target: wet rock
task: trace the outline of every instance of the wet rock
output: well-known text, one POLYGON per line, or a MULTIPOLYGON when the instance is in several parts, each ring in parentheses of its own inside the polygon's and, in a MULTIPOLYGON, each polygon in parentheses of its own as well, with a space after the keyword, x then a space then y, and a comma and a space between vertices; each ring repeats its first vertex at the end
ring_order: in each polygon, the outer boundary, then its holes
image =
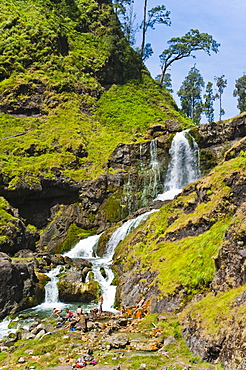
POLYGON ((54 254, 56 255, 51 255, 51 263, 56 266, 60 265, 64 265, 65 264, 65 260, 63 256, 64 255, 58 254, 54 254))
POLYGON ((83 270, 85 267, 90 268, 92 267, 92 263, 89 261, 85 259, 81 258, 77 258, 77 259, 73 261, 73 265, 77 267, 76 268, 83 270))
POLYGON ((68 302, 82 302, 87 303, 95 301, 98 299, 99 283, 96 281, 83 282, 85 279, 85 277, 81 271, 73 271, 68 274, 58 282, 59 296, 61 301, 68 302))

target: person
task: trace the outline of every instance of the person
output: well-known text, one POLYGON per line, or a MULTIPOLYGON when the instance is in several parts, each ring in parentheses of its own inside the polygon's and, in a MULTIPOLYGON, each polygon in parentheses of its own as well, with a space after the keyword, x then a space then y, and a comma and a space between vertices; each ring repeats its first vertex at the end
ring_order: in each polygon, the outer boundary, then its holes
POLYGON ((54 314, 59 318, 61 318, 60 314, 62 311, 62 310, 57 308, 53 308, 53 310, 50 316, 50 317, 54 314))
POLYGON ((100 295, 99 300, 99 313, 101 316, 102 312, 102 307, 104 300, 104 299, 102 295, 100 295))
POLYGON ((124 315, 126 311, 125 307, 123 306, 122 305, 120 312, 121 310, 121 314, 124 315))
POLYGON ((66 320, 70 320, 74 315, 73 312, 68 309, 66 309, 66 313, 65 318, 66 320))
POLYGON ((80 316, 79 315, 75 315, 77 316, 70 318, 68 324, 64 327, 67 328, 70 330, 75 330, 75 328, 74 328, 77 323, 79 322, 80 318, 80 316))
POLYGON ((82 312, 79 316, 79 324, 77 326, 79 330, 80 328, 82 333, 83 331, 83 333, 87 331, 87 320, 85 314, 82 312))
POLYGON ((77 308, 76 313, 77 315, 81 315, 83 312, 81 307, 80 304, 77 308))

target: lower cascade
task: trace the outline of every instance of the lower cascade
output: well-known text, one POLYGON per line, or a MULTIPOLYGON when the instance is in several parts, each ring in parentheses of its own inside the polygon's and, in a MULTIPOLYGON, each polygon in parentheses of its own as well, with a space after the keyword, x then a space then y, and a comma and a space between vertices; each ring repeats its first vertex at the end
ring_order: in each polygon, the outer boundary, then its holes
POLYGON ((72 249, 68 252, 63 255, 72 258, 76 258, 83 257, 92 262, 92 271, 94 275, 94 279, 99 282, 101 290, 101 294, 103 295, 104 299, 103 309, 109 311, 115 311, 113 310, 115 296, 116 286, 112 285, 114 275, 110 267, 115 249, 120 242, 134 229, 144 220, 152 213, 157 210, 152 210, 141 215, 136 218, 128 220, 115 231, 111 236, 106 245, 106 253, 101 257, 96 256, 96 247, 101 235, 94 235, 82 240, 72 249), (102 267, 105 272, 105 278, 101 273, 102 267))

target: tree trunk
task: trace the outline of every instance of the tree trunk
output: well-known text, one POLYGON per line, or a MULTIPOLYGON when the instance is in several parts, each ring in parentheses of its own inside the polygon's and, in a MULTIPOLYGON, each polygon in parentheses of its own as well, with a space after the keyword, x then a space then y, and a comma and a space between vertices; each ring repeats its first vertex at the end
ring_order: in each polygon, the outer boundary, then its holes
POLYGON ((142 38, 141 51, 140 56, 141 54, 141 59, 143 60, 144 49, 145 45, 146 29, 146 25, 147 11, 147 0, 144 0, 144 10, 143 27, 142 38))

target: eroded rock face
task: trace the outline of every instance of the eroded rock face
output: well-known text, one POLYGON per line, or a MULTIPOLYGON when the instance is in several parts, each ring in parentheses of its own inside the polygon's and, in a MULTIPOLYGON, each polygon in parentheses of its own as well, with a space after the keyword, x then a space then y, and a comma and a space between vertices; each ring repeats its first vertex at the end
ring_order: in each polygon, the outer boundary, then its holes
POLYGON ((24 249, 28 249, 34 251, 36 242, 39 238, 39 233, 34 231, 28 230, 22 221, 14 217, 9 223, 2 226, 2 230, 1 234, 5 235, 5 237, 0 243, 0 251, 10 254, 12 256, 19 250, 24 249))
MULTIPOLYGON (((221 362, 224 370, 229 370, 233 369, 238 370, 244 370, 246 363, 246 351, 245 347, 246 335, 245 324, 243 320, 239 318, 235 310, 235 314, 219 334, 215 335, 206 333, 206 330, 201 326, 201 322, 193 317, 194 318, 187 317, 183 323, 183 335, 189 347, 194 354, 195 355, 201 357, 201 359, 210 362, 221 362)), ((238 307, 246 303, 246 295, 243 291, 232 304, 232 308, 234 306, 238 307)), ((218 322, 219 324, 219 317, 218 322)))
POLYGON ((234 217, 234 222, 227 232, 223 244, 215 261, 217 271, 211 285, 213 291, 217 293, 219 291, 225 291, 229 289, 238 287, 244 285, 246 282, 246 203, 243 203, 238 209, 234 217))
POLYGON ((215 146, 216 145, 225 143, 227 141, 233 141, 238 140, 246 135, 246 113, 244 115, 230 122, 222 123, 224 122, 218 123, 202 124, 198 125, 199 135, 200 135, 199 140, 199 148, 207 148, 211 146, 215 146))
POLYGON ((3 318, 7 315, 36 305, 40 303, 44 298, 44 291, 42 287, 38 282, 37 276, 35 275, 33 266, 32 262, 12 261, 4 258, 0 258, 0 284, 1 288, 0 293, 0 318, 3 318))

